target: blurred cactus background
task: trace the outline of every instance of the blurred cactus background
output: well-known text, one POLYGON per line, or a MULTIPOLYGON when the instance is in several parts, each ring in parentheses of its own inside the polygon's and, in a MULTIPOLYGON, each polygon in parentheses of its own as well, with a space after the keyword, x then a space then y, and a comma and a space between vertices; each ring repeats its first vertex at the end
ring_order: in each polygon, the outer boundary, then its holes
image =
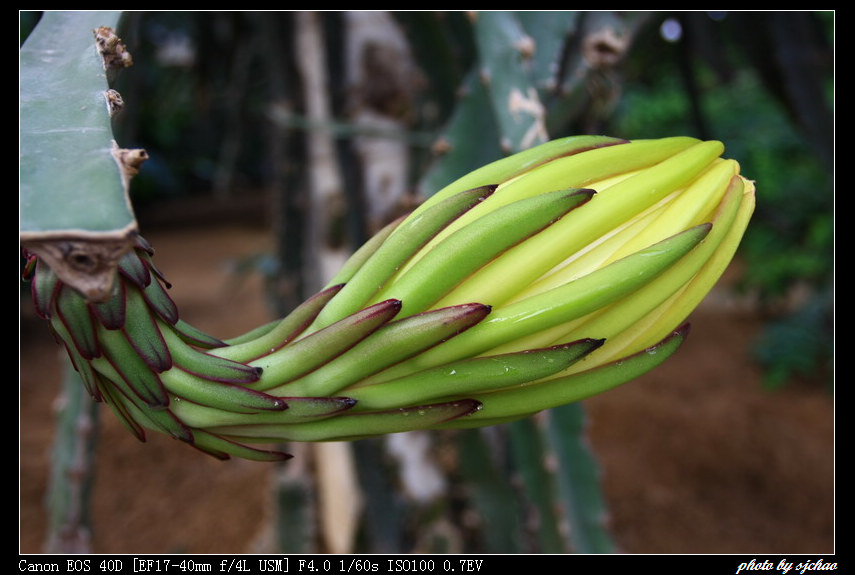
MULTIPOLYGON (((353 250, 378 229, 450 181, 487 162, 558 136, 595 132, 632 139, 684 135, 721 140, 757 186, 757 211, 744 241, 727 297, 748 304, 762 325, 747 350, 762 375, 760 386, 769 397, 806 384, 833 394, 834 166, 834 12, 403 12, 128 12, 119 31, 135 62, 116 82, 126 106, 114 125, 121 146, 146 148, 150 158, 132 184, 132 197, 143 235, 159 227, 187 227, 185 250, 197 249, 191 226, 223 212, 264 232, 270 249, 232 260, 230 289, 240 290, 247 277, 262 278, 265 313, 277 318, 316 291, 353 250)), ((250 546, 206 548, 203 543, 134 549, 133 542, 109 546, 98 534, 122 529, 93 521, 89 508, 104 490, 120 490, 127 513, 136 505, 133 485, 91 484, 104 444, 70 448, 62 443, 80 430, 81 413, 97 429, 98 420, 85 396, 69 431, 57 433, 55 465, 85 464, 72 485, 53 475, 47 509, 21 502, 22 552, 58 551, 74 541, 76 550, 102 552, 389 552, 580 553, 722 551, 714 547, 640 549, 614 531, 598 455, 590 442, 585 405, 570 405, 522 422, 483 430, 410 434, 344 444, 288 446, 297 458, 279 466, 232 462, 214 465, 209 473, 251 473, 258 485, 245 504, 264 513, 234 519, 266 531, 250 546)), ((141 461, 130 461, 152 475, 171 472, 143 445, 141 461)), ((35 436, 49 432, 21 421, 22 454, 35 436)), ((38 21, 39 12, 21 12, 21 43, 38 21)), ((829 552, 811 548, 760 548, 767 552, 829 552)), ((170 507, 169 491, 144 504, 170 507)), ((182 530, 181 517, 175 517, 159 531, 182 530)), ((170 257, 155 241, 156 263, 170 257)), ((63 406, 70 409, 77 401, 66 394, 63 406)), ((41 382, 59 394, 60 382, 41 382)), ((216 477, 205 489, 217 490, 216 477)))

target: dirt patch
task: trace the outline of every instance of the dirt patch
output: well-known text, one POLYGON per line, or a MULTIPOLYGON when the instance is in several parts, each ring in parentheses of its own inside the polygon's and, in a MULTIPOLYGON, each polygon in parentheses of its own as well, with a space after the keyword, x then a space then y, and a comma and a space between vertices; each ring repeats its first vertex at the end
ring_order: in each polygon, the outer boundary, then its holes
MULTIPOLYGON (((773 393, 762 389, 760 373, 745 352, 761 324, 752 312, 718 297, 695 312, 692 332, 684 347, 658 370, 628 385, 588 401, 591 441, 600 462, 613 535, 625 553, 834 553, 834 401, 818 383, 803 382, 773 393)), ((137 441, 103 408, 96 470, 92 547, 96 553, 250 553, 262 550, 270 515, 272 466, 242 461, 220 462, 154 433, 145 444, 137 441)), ((270 250, 271 239, 266 231, 234 225, 180 230, 156 229, 145 234, 158 251, 154 260, 174 285, 172 293, 185 319, 220 337, 236 335, 269 319, 260 277, 250 274, 237 281, 228 263, 270 250)), ((20 428, 20 552, 42 553, 47 519, 44 504, 61 366, 59 351, 43 323, 35 319, 24 304, 21 316, 20 428)))

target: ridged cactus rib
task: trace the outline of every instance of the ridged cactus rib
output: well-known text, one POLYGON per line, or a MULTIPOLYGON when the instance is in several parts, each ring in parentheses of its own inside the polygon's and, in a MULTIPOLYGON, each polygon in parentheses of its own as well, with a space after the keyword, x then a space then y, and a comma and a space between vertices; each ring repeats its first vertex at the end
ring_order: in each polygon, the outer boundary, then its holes
POLYGON ((128 186, 131 176, 147 156, 143 150, 121 150, 114 141, 111 118, 121 98, 110 86, 110 80, 117 70, 130 65, 132 59, 114 30, 120 20, 121 11, 46 11, 20 50, 20 91, 19 106, 20 128, 20 242, 47 262, 65 283, 86 294, 89 299, 107 299, 113 291, 117 261, 132 248, 138 228, 130 201, 128 186))
POLYGON ((146 429, 165 433, 217 458, 238 457, 266 461, 290 457, 265 445, 273 442, 350 440, 419 429, 467 428, 508 422, 607 391, 653 369, 677 350, 689 331, 686 320, 732 260, 754 209, 754 184, 740 175, 736 161, 722 159, 722 144, 679 137, 633 142, 598 136, 584 136, 552 142, 496 162, 452 183, 405 217, 393 222, 354 256, 330 284, 284 318, 223 341, 180 320, 165 279, 153 265, 153 250, 142 238, 121 263, 114 299, 102 303, 90 301, 68 286, 37 255, 29 253, 24 276, 31 280, 34 306, 64 346, 93 398, 108 404, 134 435, 144 440, 146 429))

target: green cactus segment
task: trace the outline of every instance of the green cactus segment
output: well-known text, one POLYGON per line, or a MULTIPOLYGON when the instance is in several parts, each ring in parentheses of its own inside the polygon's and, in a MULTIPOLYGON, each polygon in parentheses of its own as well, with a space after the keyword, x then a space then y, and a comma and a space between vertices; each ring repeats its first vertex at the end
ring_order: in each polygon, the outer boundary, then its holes
POLYGON ((577 33, 582 12, 566 10, 550 10, 548 11, 520 11, 514 13, 526 35, 530 37, 532 42, 533 52, 528 54, 528 61, 522 64, 528 64, 532 83, 545 94, 555 93, 555 86, 556 70, 561 69, 567 46, 567 39, 577 33))
MULTIPOLYGON (((420 182, 419 187, 422 195, 431 197, 448 184, 500 158, 504 155, 499 145, 498 129, 491 111, 487 92, 474 69, 464 78, 460 97, 452 116, 435 147, 438 156, 420 182), (479 137, 471 137, 475 133, 479 137)), ((446 191, 442 196, 444 198, 467 189, 495 183, 492 178, 473 178, 471 184, 467 182, 446 191)))
POLYGON ((507 11, 480 11, 473 18, 473 27, 479 54, 479 72, 486 85, 500 132, 501 142, 507 152, 517 152, 545 142, 548 138, 545 123, 546 109, 528 71, 530 67, 523 64, 531 61, 536 49, 533 39, 525 32, 515 13, 507 11))
POLYGON ((536 529, 539 546, 538 551, 542 553, 566 553, 571 549, 566 541, 568 534, 562 532, 560 515, 566 510, 556 505, 554 490, 555 476, 562 471, 550 464, 561 455, 546 442, 541 431, 542 421, 537 418, 529 418, 513 422, 507 426, 510 452, 521 479, 525 499, 534 509, 531 529, 536 529))
POLYGON ((458 434, 456 438, 459 451, 459 476, 483 526, 479 534, 480 544, 487 553, 496 553, 507 554, 524 552, 527 535, 526 511, 521 504, 518 491, 518 479, 508 472, 507 463, 500 449, 496 447, 496 438, 489 433, 482 430, 470 430, 458 434))
POLYGON ((116 27, 121 12, 61 12, 47 11, 20 51, 20 229, 22 240, 43 239, 58 236, 124 236, 137 225, 123 184, 123 178, 113 154, 112 126, 105 93, 108 88, 106 73, 95 43, 93 30, 103 26, 116 27))
POLYGON ((608 513, 601 487, 600 471, 593 454, 586 428, 586 415, 580 403, 561 405, 550 412, 546 424, 546 435, 555 453, 558 471, 556 475, 558 501, 567 512, 570 542, 573 552, 586 554, 599 553, 614 553, 616 546, 609 532, 608 513))

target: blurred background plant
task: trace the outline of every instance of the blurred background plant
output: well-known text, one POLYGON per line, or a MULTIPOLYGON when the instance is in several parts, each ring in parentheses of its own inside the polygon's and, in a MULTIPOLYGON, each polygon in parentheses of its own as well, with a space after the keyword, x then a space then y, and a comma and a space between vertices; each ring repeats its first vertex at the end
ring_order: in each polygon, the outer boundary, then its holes
MULTIPOLYGON (((133 185, 133 201, 140 214, 160 202, 190 196, 239 207, 263 201, 277 251, 249 262, 265 273, 272 315, 281 315, 314 291, 347 254, 383 224, 456 177, 497 157, 564 134, 600 133, 629 138, 649 138, 679 134, 721 140, 758 186, 758 208, 739 255, 739 287, 767 312, 766 327, 754 350, 772 388, 803 374, 833 380, 834 160, 834 12, 556 12, 130 12, 119 31, 134 56, 135 66, 116 85, 127 105, 116 124, 117 139, 126 147, 145 147, 151 158, 133 185)), ((364 506, 389 509, 382 516, 341 509, 319 537, 286 529, 325 512, 313 485, 294 471, 279 474, 279 546, 282 551, 398 551, 607 552, 615 550, 607 529, 595 458, 585 442, 583 409, 575 405, 550 412, 548 417, 488 430, 427 437, 417 435, 318 447, 313 455, 317 468, 359 484, 364 506), (482 514, 477 529, 449 536, 441 529, 442 519, 463 513, 469 500, 482 514), (452 444, 459 466, 436 461, 428 453, 447 453, 452 444), (437 498, 437 492, 454 493, 447 485, 466 486, 465 495, 437 498), (418 466, 418 480, 408 479, 407 470, 418 466)), ((39 14, 21 12, 22 43, 39 14)))
POLYGON ((625 64, 625 94, 610 130, 630 138, 679 131, 724 141, 731 156, 739 159, 745 172, 758 182, 758 210, 742 247, 743 267, 742 288, 753 293, 768 313, 767 327, 753 351, 764 367, 770 387, 784 385, 796 375, 826 374, 830 386, 832 377, 833 341, 834 218, 833 13, 795 12, 767 13, 752 12, 659 14, 656 25, 646 27, 647 39, 638 41, 650 49, 635 51, 625 64))

